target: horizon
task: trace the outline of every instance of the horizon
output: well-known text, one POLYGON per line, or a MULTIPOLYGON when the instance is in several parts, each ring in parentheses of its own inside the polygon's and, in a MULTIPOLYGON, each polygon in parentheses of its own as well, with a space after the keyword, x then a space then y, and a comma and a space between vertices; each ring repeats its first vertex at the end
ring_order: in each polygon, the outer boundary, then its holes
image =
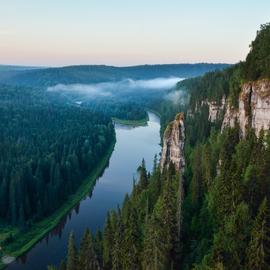
POLYGON ((142 65, 200 63, 224 63, 233 64, 244 60, 249 50, 249 45, 255 37, 260 25, 266 23, 269 19, 270 2, 266 0, 261 0, 259 6, 256 0, 222 1, 206 0, 202 3, 196 0, 185 2, 173 0, 169 3, 162 0, 137 1, 132 3, 122 0, 115 0, 114 3, 94 0, 90 2, 83 0, 75 2, 69 0, 61 3, 50 0, 41 3, 33 0, 29 0, 26 4, 18 0, 11 0, 1 3, 0 16, 0 52, 1 64, 5 65, 51 67, 59 67, 79 65, 104 65, 121 67, 142 65))
POLYGON ((98 66, 122 68, 136 67, 147 66, 155 66, 174 65, 198 65, 202 64, 211 65, 234 65, 238 63, 213 62, 196 62, 192 63, 184 62, 182 63, 167 63, 163 64, 159 63, 147 64, 148 63, 143 64, 127 65, 120 65, 100 64, 75 64, 59 66, 41 66, 43 65, 38 66, 28 65, 24 65, 10 64, 0 63, 0 67, 12 67, 17 68, 15 67, 22 68, 30 68, 37 69, 56 68, 76 67, 83 66, 93 66, 97 67, 98 66))

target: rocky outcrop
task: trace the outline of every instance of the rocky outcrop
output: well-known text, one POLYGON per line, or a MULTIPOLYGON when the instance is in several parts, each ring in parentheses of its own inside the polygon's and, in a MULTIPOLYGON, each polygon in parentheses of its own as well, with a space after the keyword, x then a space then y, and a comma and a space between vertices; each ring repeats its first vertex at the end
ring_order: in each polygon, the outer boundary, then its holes
POLYGON ((227 127, 234 127, 236 122, 238 122, 238 110, 235 109, 228 104, 227 104, 226 108, 225 113, 222 124, 222 131, 227 127))
POLYGON ((221 101, 221 104, 219 104, 216 102, 212 102, 208 101, 206 102, 209 108, 209 115, 208 119, 210 122, 214 122, 218 119, 219 119, 220 114, 223 112, 225 106, 225 102, 226 100, 224 96, 221 101))
POLYGON ((222 130, 227 126, 233 127, 237 121, 239 125, 242 137, 246 135, 247 128, 249 127, 253 128, 257 136, 258 136, 261 129, 266 130, 270 130, 270 80, 265 79, 254 82, 249 82, 242 85, 241 92, 239 96, 239 106, 236 110, 232 108, 227 104, 226 110, 222 126, 222 130))
MULTIPOLYGON (((208 120, 213 123, 213 122, 217 122, 215 121, 222 119, 226 103, 226 99, 224 95, 221 100, 222 101, 217 102, 217 101, 204 100, 197 103, 196 104, 194 112, 196 112, 200 110, 203 106, 207 106, 209 111, 209 113, 208 120)), ((190 108, 187 112, 188 117, 193 117, 194 115, 193 111, 190 108)))
POLYGON ((161 169, 162 171, 164 167, 168 167, 171 161, 175 166, 178 171, 183 171, 185 165, 184 152, 185 129, 184 126, 184 113, 180 113, 176 115, 175 120, 170 123, 167 127, 164 133, 163 142, 162 154, 160 163, 161 169))

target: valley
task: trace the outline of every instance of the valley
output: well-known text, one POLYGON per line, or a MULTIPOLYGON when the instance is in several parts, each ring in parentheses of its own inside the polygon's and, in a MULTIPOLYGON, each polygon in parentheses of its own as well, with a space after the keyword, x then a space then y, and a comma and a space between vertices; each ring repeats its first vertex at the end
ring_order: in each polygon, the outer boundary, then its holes
POLYGON ((270 1, 197 1, 167 1, 96 1, 27 1, 11 0, 0 3, 0 248, 0 269, 15 270, 270 270, 270 23, 260 24, 269 18, 270 1))
POLYGON ((105 219, 109 210, 114 209, 121 205, 126 193, 130 193, 133 185, 133 177, 137 179, 137 167, 144 157, 148 170, 152 169, 152 161, 155 154, 159 154, 160 150, 159 141, 159 121, 158 117, 149 112, 149 120, 146 126, 133 128, 116 124, 116 142, 114 150, 105 170, 102 174, 91 187, 83 185, 78 192, 80 197, 84 196, 80 203, 62 217, 57 226, 52 229, 41 241, 34 246, 32 250, 7 267, 7 269, 45 269, 47 265, 52 263, 59 264, 63 256, 65 256, 65 247, 68 241, 69 232, 72 231, 80 238, 86 228, 91 228, 95 233, 98 229, 102 230, 104 225, 105 219), (132 144, 128 143, 132 140, 132 144), (126 153, 129 153, 128 158, 126 153))

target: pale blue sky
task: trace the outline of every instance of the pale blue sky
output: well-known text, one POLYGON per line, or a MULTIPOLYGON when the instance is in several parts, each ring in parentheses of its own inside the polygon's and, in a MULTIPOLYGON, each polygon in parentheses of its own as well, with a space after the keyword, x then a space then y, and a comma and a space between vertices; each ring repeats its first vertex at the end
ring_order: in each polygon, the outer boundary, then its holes
POLYGON ((100 64, 129 65, 151 63, 215 62, 226 62, 233 63, 244 59, 250 44, 261 24, 270 21, 270 0, 127 0, 0 0, 0 64, 47 65, 57 66, 75 64, 100 64))

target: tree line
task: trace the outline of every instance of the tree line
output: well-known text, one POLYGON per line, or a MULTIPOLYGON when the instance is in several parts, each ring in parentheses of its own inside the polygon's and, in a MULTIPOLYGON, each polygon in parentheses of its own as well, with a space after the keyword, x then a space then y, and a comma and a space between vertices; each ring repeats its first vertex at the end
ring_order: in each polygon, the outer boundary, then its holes
POLYGON ((114 128, 110 118, 100 113, 95 112, 88 108, 80 108, 73 106, 55 104, 49 101, 44 93, 31 89, 1 85, 0 90, 0 177, 0 218, 9 224, 18 225, 25 230, 32 222, 42 219, 55 211, 78 187, 81 183, 96 167, 101 158, 114 141, 114 128))
POLYGON ((139 175, 138 180, 134 185, 132 193, 125 197, 122 207, 109 212, 107 218, 104 232, 97 231, 94 237, 87 229, 81 241, 79 249, 77 250, 74 239, 74 234, 71 233, 68 246, 67 258, 63 261, 59 267, 51 266, 47 269, 75 270, 76 269, 112 269, 116 270, 125 269, 175 269, 179 262, 180 248, 179 234, 178 231, 180 225, 178 220, 178 216, 179 211, 178 207, 180 198, 179 191, 180 175, 175 170, 172 164, 168 169, 161 172, 157 162, 157 158, 155 158, 154 167, 151 174, 147 172, 143 161, 138 169, 139 175))
MULTIPOLYGON (((171 165, 168 170, 161 172, 156 159, 152 174, 146 172, 144 164, 139 167, 139 178, 130 196, 126 196, 122 207, 109 212, 103 233, 99 232, 93 237, 88 230, 82 240, 78 251, 74 244, 74 234, 70 236, 67 257, 58 268, 53 266, 48 269, 74 270, 79 269, 145 269, 149 270, 186 269, 207 270, 216 269, 243 269, 247 270, 260 269, 270 269, 270 150, 270 135, 262 130, 258 138, 250 127, 248 128, 246 137, 241 139, 238 125, 220 132, 222 116, 214 123, 209 122, 209 107, 202 102, 208 100, 221 104, 222 98, 226 98, 232 107, 237 108, 241 84, 246 80, 262 78, 270 78, 268 71, 269 66, 270 44, 269 34, 270 24, 262 25, 246 61, 223 71, 212 72, 202 77, 184 81, 178 84, 179 89, 189 91, 190 100, 185 108, 178 104, 178 108, 184 109, 186 114, 185 124, 186 128, 185 154, 186 166, 183 176, 178 174, 171 165), (182 191, 185 195, 180 216, 179 209, 180 187, 181 179, 183 179, 182 191), (88 237, 87 253, 84 243, 88 237), (179 225, 181 230, 179 235, 179 225)), ((162 123, 163 127, 174 117, 175 106, 163 103, 158 109, 163 117, 162 123)))

